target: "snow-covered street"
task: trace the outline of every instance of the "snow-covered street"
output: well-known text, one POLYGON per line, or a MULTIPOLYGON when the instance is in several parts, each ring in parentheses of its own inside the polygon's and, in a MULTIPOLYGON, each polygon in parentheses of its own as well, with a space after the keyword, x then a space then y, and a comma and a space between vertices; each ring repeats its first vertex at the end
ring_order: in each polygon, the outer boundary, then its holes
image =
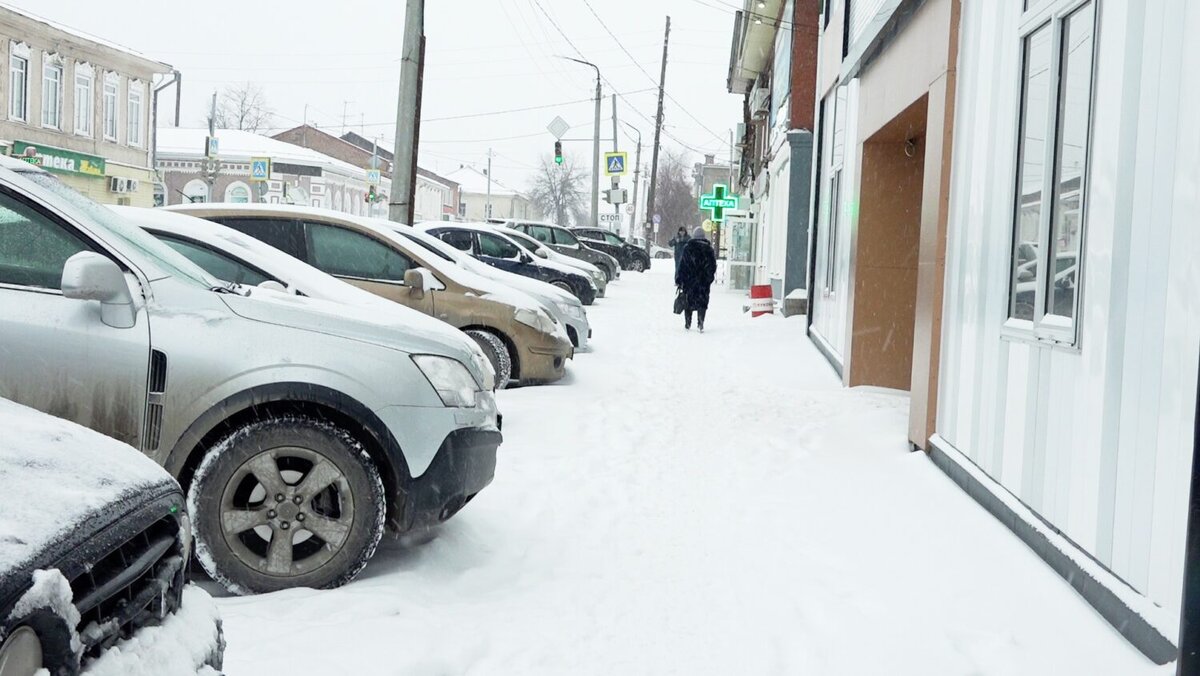
POLYGON ((804 334, 804 318, 750 317, 741 311, 744 295, 715 290, 706 334, 687 333, 671 312, 670 260, 645 275, 626 273, 592 309, 594 349, 576 357, 559 385, 501 392, 505 439, 494 484, 424 543, 385 538, 379 554, 356 582, 335 591, 295 590, 219 601, 228 641, 226 669, 231 676, 270 674, 1164 674, 1126 642, 1036 556, 904 441, 908 398, 893 392, 844 388, 804 334))

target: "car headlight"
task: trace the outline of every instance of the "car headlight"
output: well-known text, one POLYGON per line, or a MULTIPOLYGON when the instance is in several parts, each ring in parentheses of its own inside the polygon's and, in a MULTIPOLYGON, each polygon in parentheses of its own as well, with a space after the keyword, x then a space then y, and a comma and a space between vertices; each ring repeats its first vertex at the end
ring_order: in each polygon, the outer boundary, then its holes
POLYGON ((554 334, 556 331, 556 323, 543 311, 539 309, 535 310, 525 308, 517 309, 514 315, 515 320, 530 327, 546 333, 554 334))
POLYGON ((556 302, 556 307, 565 315, 577 319, 583 319, 584 315, 582 306, 565 302, 556 302))
POLYGON ((475 405, 476 395, 481 386, 462 363, 452 358, 433 355, 413 355, 412 360, 434 388, 444 405, 448 407, 470 408, 475 405))
POLYGON ((599 270, 595 270, 590 273, 594 282, 597 284, 602 284, 606 282, 607 278, 603 272, 599 270))

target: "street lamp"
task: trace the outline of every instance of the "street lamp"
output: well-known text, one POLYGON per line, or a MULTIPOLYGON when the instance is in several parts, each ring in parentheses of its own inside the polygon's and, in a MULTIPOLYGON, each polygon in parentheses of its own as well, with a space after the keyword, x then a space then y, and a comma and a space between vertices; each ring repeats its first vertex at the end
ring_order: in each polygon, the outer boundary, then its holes
POLYGON ((599 197, 599 170, 601 107, 602 96, 601 79, 601 73, 599 67, 591 62, 570 57, 560 56, 560 58, 595 68, 596 74, 595 111, 592 170, 593 176, 591 219, 591 227, 598 227, 599 197))

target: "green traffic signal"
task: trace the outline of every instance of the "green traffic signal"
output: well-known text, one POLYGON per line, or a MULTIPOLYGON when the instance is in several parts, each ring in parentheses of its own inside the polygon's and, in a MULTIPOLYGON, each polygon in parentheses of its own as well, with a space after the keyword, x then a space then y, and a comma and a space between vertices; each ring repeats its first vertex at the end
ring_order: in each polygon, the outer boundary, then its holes
POLYGON ((555 155, 554 160, 556 164, 560 165, 563 163, 562 146, 561 141, 555 141, 555 155))

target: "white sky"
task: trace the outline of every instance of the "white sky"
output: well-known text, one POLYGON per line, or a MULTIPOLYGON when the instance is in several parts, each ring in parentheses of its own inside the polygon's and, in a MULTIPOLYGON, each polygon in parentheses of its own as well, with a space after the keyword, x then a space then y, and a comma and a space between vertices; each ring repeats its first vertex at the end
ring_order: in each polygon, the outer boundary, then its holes
MULTIPOLYGON (((729 131, 740 119, 740 99, 725 90, 735 0, 588 0, 649 76, 641 71, 594 18, 583 0, 426 0, 427 53, 421 155, 421 166, 447 173, 463 163, 484 164, 489 145, 495 150, 494 174, 500 180, 522 189, 539 155, 552 150, 553 138, 544 128, 558 114, 575 126, 567 138, 591 138, 594 84, 592 69, 552 57, 575 54, 537 7, 544 7, 572 40, 644 117, 619 100, 618 117, 640 127, 644 142, 643 165, 648 165, 665 15, 673 18, 667 88, 666 122, 668 132, 694 148, 727 157, 729 131), (435 118, 570 102, 576 103, 526 112, 444 121, 435 118)), ((404 1, 365 0, 266 2, 211 0, 207 3, 131 0, 6 0, 12 5, 135 49, 183 71, 183 126, 201 126, 211 91, 231 83, 250 81, 262 84, 282 126, 299 125, 306 113, 310 122, 340 134, 343 124, 369 137, 381 136, 391 143, 399 69, 404 1)), ((606 84, 601 138, 611 138, 611 88, 606 84)), ((566 151, 589 159, 591 143, 566 143, 566 151)), ((170 101, 160 103, 160 116, 167 121, 174 111, 170 101)), ((622 134, 620 148, 633 154, 633 144, 622 134)), ((664 145, 679 145, 664 137, 664 145)))

